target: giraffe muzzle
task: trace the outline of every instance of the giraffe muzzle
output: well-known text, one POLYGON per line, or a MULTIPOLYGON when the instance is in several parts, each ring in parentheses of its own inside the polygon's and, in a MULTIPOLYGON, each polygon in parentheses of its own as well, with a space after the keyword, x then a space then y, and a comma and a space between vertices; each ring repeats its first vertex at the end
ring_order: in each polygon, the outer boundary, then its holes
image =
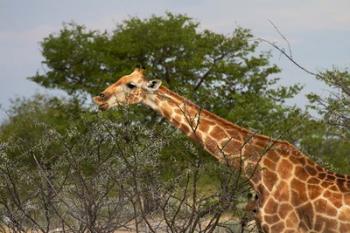
POLYGON ((93 101, 98 105, 99 110, 104 111, 108 109, 109 107, 108 103, 105 102, 100 99, 102 98, 98 96, 94 96, 96 97, 93 97, 93 101))

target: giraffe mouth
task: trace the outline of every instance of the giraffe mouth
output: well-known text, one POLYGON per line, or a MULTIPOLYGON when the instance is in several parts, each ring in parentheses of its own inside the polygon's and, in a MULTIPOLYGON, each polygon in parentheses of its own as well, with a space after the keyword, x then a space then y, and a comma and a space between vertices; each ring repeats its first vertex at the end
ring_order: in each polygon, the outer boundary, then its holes
POLYGON ((96 96, 97 97, 93 97, 93 101, 98 105, 99 110, 104 111, 108 109, 109 107, 108 103, 102 101, 100 97, 96 96))

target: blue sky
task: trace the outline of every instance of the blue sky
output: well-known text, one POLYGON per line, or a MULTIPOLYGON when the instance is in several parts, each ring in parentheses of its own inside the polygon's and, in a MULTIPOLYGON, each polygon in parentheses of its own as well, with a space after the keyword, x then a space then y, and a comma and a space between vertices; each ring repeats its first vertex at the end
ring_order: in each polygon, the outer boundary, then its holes
MULTIPOLYGON (((306 67, 314 71, 320 71, 333 66, 341 68, 349 67, 350 61, 350 0, 310 0, 306 1, 300 0, 289 1, 277 0, 251 0, 247 1, 225 0, 179 0, 175 1, 165 0, 69 0, 0 0, 0 104, 6 109, 9 105, 9 99, 23 96, 28 97, 38 92, 54 95, 63 94, 58 91, 48 91, 26 79, 29 76, 42 71, 40 47, 39 42, 50 33, 55 33, 62 27, 62 23, 73 21, 79 24, 85 24, 89 29, 112 30, 115 25, 132 16, 147 17, 153 14, 160 15, 167 11, 178 13, 184 13, 201 23, 201 28, 206 28, 220 33, 229 34, 237 25, 251 29, 255 35, 277 43, 284 48, 285 44, 268 20, 273 21, 288 39, 291 44, 294 58, 306 67)), ((275 51, 272 61, 281 67, 284 71, 279 75, 282 84, 302 83, 305 87, 304 93, 310 92, 327 93, 323 85, 298 69, 275 51)), ((305 97, 301 95, 289 102, 303 106, 306 102, 305 97)), ((261 47, 265 50, 273 49, 267 46, 261 47)), ((4 117, 4 111, 0 109, 0 116, 4 117)))

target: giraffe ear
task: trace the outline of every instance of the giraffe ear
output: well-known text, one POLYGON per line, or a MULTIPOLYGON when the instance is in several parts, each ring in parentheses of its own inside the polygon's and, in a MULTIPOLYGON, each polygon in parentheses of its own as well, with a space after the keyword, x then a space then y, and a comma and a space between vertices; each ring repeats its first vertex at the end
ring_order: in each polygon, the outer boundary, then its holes
POLYGON ((157 79, 152 80, 148 81, 144 87, 144 89, 146 89, 148 91, 152 92, 158 90, 162 83, 162 81, 157 79))

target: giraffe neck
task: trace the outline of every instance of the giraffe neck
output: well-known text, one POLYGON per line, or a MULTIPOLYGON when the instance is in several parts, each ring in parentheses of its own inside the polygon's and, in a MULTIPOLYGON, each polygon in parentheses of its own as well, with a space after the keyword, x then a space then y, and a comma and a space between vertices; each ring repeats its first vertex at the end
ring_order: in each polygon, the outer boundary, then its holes
MULTIPOLYGON (((268 145, 272 142, 270 138, 261 135, 257 135, 246 129, 238 126, 194 104, 190 101, 164 87, 160 87, 158 91, 153 94, 147 94, 144 103, 160 113, 164 117, 173 125, 184 133, 193 140, 199 143, 213 156, 220 161, 226 162, 235 169, 239 169, 243 160, 246 168, 251 165, 257 166, 259 159, 268 145)), ((243 172, 247 172, 245 169, 243 172)))
POLYGON ((228 162, 233 169, 238 169, 249 179, 251 187, 257 192, 252 206, 256 211, 256 219, 258 224, 264 232, 350 232, 350 183, 350 176, 340 175, 330 172, 316 164, 296 148, 287 142, 272 139, 262 135, 258 135, 225 120, 216 115, 205 110, 162 86, 156 93, 146 95, 144 102, 162 115, 172 124, 194 140, 200 143, 212 155, 220 161, 228 162))

